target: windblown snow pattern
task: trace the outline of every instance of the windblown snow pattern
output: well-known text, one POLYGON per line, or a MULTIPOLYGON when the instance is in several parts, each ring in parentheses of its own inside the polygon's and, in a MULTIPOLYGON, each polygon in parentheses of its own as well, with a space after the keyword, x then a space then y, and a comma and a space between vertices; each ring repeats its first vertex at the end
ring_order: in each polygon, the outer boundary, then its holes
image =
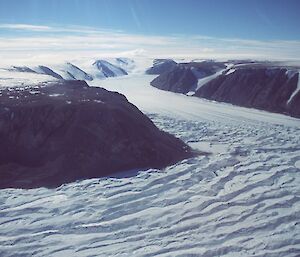
POLYGON ((300 120, 282 115, 228 105, 158 90, 148 84, 155 76, 144 75, 115 78, 92 83, 124 94, 143 111, 162 129, 174 134, 195 148, 210 153, 186 160, 163 170, 132 171, 115 177, 86 180, 64 185, 56 189, 6 189, 0 191, 0 256, 198 256, 226 256, 295 257, 300 255, 300 120))

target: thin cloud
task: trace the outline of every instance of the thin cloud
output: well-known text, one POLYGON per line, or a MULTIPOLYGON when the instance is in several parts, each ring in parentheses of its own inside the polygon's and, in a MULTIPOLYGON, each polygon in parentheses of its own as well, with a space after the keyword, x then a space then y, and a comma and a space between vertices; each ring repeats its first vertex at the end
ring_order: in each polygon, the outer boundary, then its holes
MULTIPOLYGON (((40 25, 24 24, 0 24, 0 30, 11 30, 16 32, 20 31, 31 32, 36 32, 53 33, 57 32, 74 33, 88 34, 101 33, 109 33, 113 31, 107 29, 103 29, 99 30, 91 27, 85 26, 66 26, 62 27, 58 26, 44 26, 40 25)), ((120 30, 113 30, 116 32, 123 32, 120 30)))
POLYGON ((160 36, 131 34, 120 31, 99 29, 88 27, 72 26, 62 27, 40 26, 24 24, 0 24, 0 29, 8 29, 16 31, 8 36, 0 36, 0 60, 7 63, 17 59, 25 61, 29 59, 39 59, 45 56, 61 59, 69 59, 78 56, 94 57, 100 55, 135 55, 143 55, 152 58, 160 57, 189 58, 193 59, 200 58, 224 59, 239 58, 272 59, 289 59, 300 60, 300 41, 272 40, 274 41, 251 40, 232 38, 223 38, 211 37, 200 35, 192 36, 180 35, 160 36), (17 33, 21 30, 35 32, 27 35, 25 33, 17 33), (61 33, 52 33, 54 32, 63 32, 61 33))
POLYGON ((43 31, 48 32, 52 30, 54 28, 47 26, 30 25, 28 24, 0 24, 0 29, 17 30, 34 31, 41 32, 43 31))

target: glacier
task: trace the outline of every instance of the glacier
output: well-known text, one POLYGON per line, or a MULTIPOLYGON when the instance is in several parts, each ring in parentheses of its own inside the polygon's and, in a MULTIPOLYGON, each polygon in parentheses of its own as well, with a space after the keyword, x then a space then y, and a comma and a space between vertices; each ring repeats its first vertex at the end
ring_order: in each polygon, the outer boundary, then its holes
POLYGON ((170 92, 162 91, 150 86, 150 81, 156 76, 129 74, 128 76, 88 82, 93 86, 99 86, 122 93, 134 104, 150 117, 158 127, 177 136, 195 148, 208 153, 206 155, 188 159, 162 170, 139 170, 104 178, 85 180, 63 185, 55 189, 5 189, 0 191, 0 256, 178 256, 288 256, 295 257, 300 256, 300 120, 292 117, 195 98, 170 92))

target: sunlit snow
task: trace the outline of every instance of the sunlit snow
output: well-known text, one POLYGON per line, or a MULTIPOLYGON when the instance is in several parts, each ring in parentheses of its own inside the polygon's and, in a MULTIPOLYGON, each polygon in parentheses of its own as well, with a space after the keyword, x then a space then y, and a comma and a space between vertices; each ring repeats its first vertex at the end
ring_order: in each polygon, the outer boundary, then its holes
POLYGON ((42 188, 29 190, 13 189, 0 190, 0 256, 199 256, 299 256, 300 250, 300 120, 286 116, 209 101, 164 91, 151 87, 148 83, 156 76, 148 75, 129 75, 129 76, 89 82, 90 85, 99 86, 122 93, 150 117, 158 127, 178 136, 193 147, 210 154, 186 160, 163 170, 137 171, 137 175, 125 174, 116 177, 86 180, 61 186, 55 190, 42 188))

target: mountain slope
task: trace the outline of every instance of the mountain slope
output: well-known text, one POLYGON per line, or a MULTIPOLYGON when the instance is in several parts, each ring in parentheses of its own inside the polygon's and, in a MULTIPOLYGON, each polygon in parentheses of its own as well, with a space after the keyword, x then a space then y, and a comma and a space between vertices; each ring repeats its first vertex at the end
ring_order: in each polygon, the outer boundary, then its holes
POLYGON ((226 69, 226 65, 224 63, 211 61, 194 62, 186 63, 175 63, 171 60, 159 60, 157 64, 150 68, 146 73, 149 74, 159 74, 159 76, 152 81, 151 85, 160 89, 177 93, 182 93, 186 94, 191 91, 195 91, 198 87, 198 80, 204 80, 211 77, 216 73, 216 76, 226 69))
POLYGON ((170 59, 155 59, 153 62, 153 66, 146 70, 146 74, 155 75, 159 75, 166 72, 170 72, 171 70, 177 66, 177 64, 174 60, 170 59))
POLYGON ((61 79, 62 81, 63 77, 54 71, 50 68, 46 66, 40 65, 34 69, 36 73, 48 75, 53 77, 57 79, 61 79))
POLYGON ((191 69, 178 65, 171 70, 163 73, 153 80, 151 81, 151 85, 159 89, 160 89, 177 93, 188 93, 191 89, 196 87, 197 83, 197 78, 191 70, 191 69))
POLYGON ((285 66, 283 64, 274 62, 250 62, 237 61, 230 64, 227 63, 208 61, 202 62, 179 63, 170 71, 166 71, 151 81, 151 85, 162 90, 186 94, 221 102, 225 102, 246 107, 254 108, 291 115, 296 117, 300 117, 300 96, 299 67, 285 66))
POLYGON ((242 106, 267 110, 273 112, 278 112, 300 117, 300 111, 299 92, 296 91, 299 79, 299 73, 297 72, 289 73, 289 70, 285 68, 267 67, 253 67, 249 68, 239 68, 225 74, 221 75, 204 85, 196 91, 195 96, 217 101, 230 103, 242 106))
POLYGON ((25 73, 39 74, 43 75, 47 75, 55 79, 64 80, 80 80, 91 81, 96 78, 104 79, 104 78, 121 76, 126 75, 130 72, 135 68, 135 64, 133 60, 128 58, 113 58, 108 60, 99 60, 95 61, 92 65, 84 65, 84 69, 80 68, 72 63, 68 62, 48 65, 28 66, 13 66, 10 68, 4 69, 7 71, 25 73))
POLYGON ((58 73, 60 73, 63 78, 67 80, 84 80, 89 81, 93 80, 93 77, 89 74, 77 66, 69 62, 66 63, 60 67, 58 73))
POLYGON ((104 78, 121 76, 128 75, 128 73, 123 69, 105 60, 98 60, 94 62, 93 65, 94 66, 97 68, 98 72, 96 75, 99 78, 104 78))
POLYGON ((1 90, 0 99, 0 188, 17 187, 15 188, 53 187, 80 179, 99 177, 121 171, 148 168, 162 168, 194 155, 189 147, 178 139, 160 130, 141 112, 122 95, 99 88, 91 88, 83 81, 64 81, 53 83, 43 84, 30 88, 10 88, 1 90))

